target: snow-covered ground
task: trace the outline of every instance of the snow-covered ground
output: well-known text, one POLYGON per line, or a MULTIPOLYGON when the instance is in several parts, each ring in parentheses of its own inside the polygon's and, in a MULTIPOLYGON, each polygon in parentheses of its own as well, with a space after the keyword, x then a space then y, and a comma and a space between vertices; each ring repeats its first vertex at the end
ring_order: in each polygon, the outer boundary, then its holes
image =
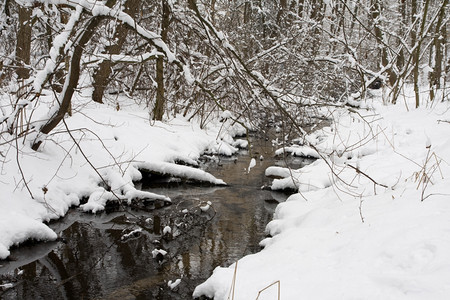
MULTIPOLYGON (((274 218, 266 228, 271 237, 260 242, 264 249, 260 252, 243 258, 229 267, 217 267, 212 276, 195 290, 194 296, 205 295, 216 300, 231 299, 265 299, 450 299, 450 101, 423 104, 419 109, 413 108, 412 97, 405 96, 395 105, 382 105, 379 97, 364 104, 362 109, 338 108, 333 112, 334 124, 308 136, 309 142, 322 153, 322 158, 299 170, 289 170, 276 167, 268 169, 266 173, 286 178, 273 180, 273 188, 297 188, 299 192, 277 207, 274 218)), ((292 147, 285 151, 309 153, 307 147, 292 147)))
MULTIPOLYGON (((136 190, 132 182, 141 178, 141 174, 138 170, 143 169, 185 177, 220 185, 225 183, 208 173, 196 168, 175 164, 176 161, 195 166, 200 155, 206 152, 216 154, 231 154, 237 150, 233 145, 232 135, 245 133, 244 129, 227 121, 223 123, 211 123, 203 130, 195 123, 180 117, 162 123, 149 120, 148 109, 138 107, 125 98, 118 100, 121 105, 120 111, 110 106, 93 103, 90 98, 77 96, 73 104, 74 115, 66 119, 67 126, 70 130, 72 138, 67 132, 63 123, 49 135, 37 153, 30 148, 32 135, 27 136, 26 141, 21 138, 11 144, 4 143, 14 137, 2 132, 0 147, 0 260, 10 255, 9 248, 30 239, 41 240, 53 240, 57 238, 56 234, 42 222, 63 217, 70 207, 80 205, 80 199, 88 199, 87 203, 80 206, 84 211, 95 212, 103 210, 107 201, 131 201, 137 199, 156 199, 171 201, 165 196, 136 190), (101 182, 99 174, 105 182, 101 182)), ((50 98, 43 97, 37 110, 33 114, 33 120, 39 120, 39 113, 45 116, 46 100, 50 103, 50 98)), ((2 104, 9 102, 8 98, 2 98, 2 104)))
MULTIPOLYGON (((378 97, 364 104, 364 108, 332 108, 333 124, 309 135, 307 145, 289 147, 277 151, 321 157, 315 162, 299 170, 291 170, 275 167, 267 169, 266 174, 285 178, 274 180, 272 189, 291 188, 299 191, 277 207, 273 221, 268 224, 267 231, 272 237, 261 241, 262 252, 242 258, 238 263, 228 267, 217 267, 213 275, 194 291, 194 296, 205 295, 217 299, 257 299, 280 299, 450 299, 450 102, 423 103, 419 109, 414 109, 409 96, 394 105, 383 105, 378 97)), ((180 117, 163 123, 150 121, 146 109, 122 106, 120 110, 79 98, 74 103, 74 115, 65 120, 76 142, 66 132, 64 123, 49 136, 37 152, 30 149, 31 136, 12 144, 3 143, 10 138, 3 134, 1 143, 0 206, 0 259, 8 257, 10 247, 30 239, 53 240, 58 236, 42 222, 63 217, 71 206, 78 206, 82 198, 89 199, 80 209, 95 212, 104 209, 106 202, 111 201, 155 198, 170 201, 167 197, 136 190, 132 181, 140 178, 139 168, 220 184, 224 182, 198 169, 174 164, 180 161, 194 166, 201 154, 206 152, 228 154, 234 153, 232 136, 244 131, 225 123, 211 124, 204 130, 180 117), (101 184, 99 174, 112 189, 107 189, 101 184)))

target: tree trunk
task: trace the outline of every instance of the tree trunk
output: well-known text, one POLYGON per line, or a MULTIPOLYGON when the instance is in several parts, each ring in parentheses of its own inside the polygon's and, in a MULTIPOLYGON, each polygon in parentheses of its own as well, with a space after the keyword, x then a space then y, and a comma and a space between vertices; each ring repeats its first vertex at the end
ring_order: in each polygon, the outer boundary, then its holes
MULTIPOLYGON (((446 25, 442 26, 443 20, 445 17, 445 10, 449 2, 448 0, 444 0, 444 1, 440 10, 433 41, 434 50, 434 69, 431 74, 430 81, 430 101, 434 101, 435 91, 441 88, 440 82, 442 73, 443 53, 442 49, 444 44, 445 46, 446 38, 445 26, 446 25)), ((430 51, 430 58, 432 57, 433 51, 430 51)))
MULTIPOLYGON (((71 100, 75 89, 78 83, 80 72, 80 63, 83 50, 86 44, 91 38, 95 32, 95 29, 103 18, 106 18, 103 16, 97 16, 91 18, 88 22, 81 36, 74 43, 75 46, 70 61, 69 71, 66 77, 64 86, 59 98, 59 107, 55 112, 39 130, 39 134, 48 134, 52 130, 60 123, 64 116, 68 111, 71 105, 71 100)), ((32 145, 32 149, 37 151, 42 142, 39 138, 35 140, 32 145)))
MULTIPOLYGON (((65 61, 64 68, 61 68, 57 70, 53 77, 52 89, 56 91, 57 93, 61 93, 63 89, 65 79, 65 75, 66 75, 69 69, 69 57, 65 57, 65 61)), ((52 34, 52 30, 49 24, 46 24, 46 28, 48 35, 47 41, 49 48, 50 50, 53 44, 52 34)), ((61 14, 60 19, 61 24, 65 24, 69 21, 69 17, 65 14, 61 14)), ((69 110, 69 115, 72 115, 72 110, 70 105, 69 110)))
MULTIPOLYGON (((403 36, 405 29, 407 21, 406 2, 406 0, 400 0, 399 6, 399 10, 401 17, 402 23, 401 21, 400 30, 400 36, 403 36)), ((396 59, 396 64, 398 69, 401 70, 403 67, 405 63, 405 56, 404 49, 402 46, 401 48, 398 55, 396 59)))
MULTIPOLYGON (((420 97, 419 84, 418 82, 419 76, 420 54, 422 39, 421 37, 423 33, 426 21, 428 10, 429 4, 429 0, 426 0, 423 11, 422 20, 419 33, 418 35, 413 29, 414 35, 414 39, 411 41, 414 43, 413 60, 413 75, 415 99, 416 108, 418 108, 420 104, 420 97)), ((417 15, 417 5, 416 0, 412 0, 413 4, 412 14, 413 16, 417 15)))
POLYGON ((325 14, 325 5, 323 1, 324 0, 315 0, 317 1, 312 1, 311 7, 312 5, 310 17, 313 20, 317 21, 318 23, 322 22, 323 19, 325 14))
POLYGON ((211 20, 212 24, 215 25, 215 20, 216 10, 215 6, 216 2, 216 0, 211 0, 210 9, 211 7, 211 14, 210 12, 211 20))
POLYGON ((285 12, 287 8, 287 1, 285 0, 280 0, 279 11, 278 9, 277 16, 277 24, 278 26, 282 26, 282 22, 284 21, 285 17, 285 12))
MULTIPOLYGON (((164 72, 164 57, 158 57, 156 63, 156 77, 157 89, 155 105, 153 113, 153 118, 156 120, 162 120, 164 114, 165 102, 164 72)), ((162 41, 166 42, 167 40, 168 31, 170 23, 170 8, 166 0, 162 0, 162 10, 161 33, 161 37, 162 41)))
MULTIPOLYGON (((380 54, 381 58, 381 63, 382 67, 386 67, 390 63, 388 57, 388 53, 385 45, 384 44, 384 40, 383 33, 380 27, 379 21, 381 14, 382 7, 380 1, 381 0, 374 0, 372 4, 370 9, 371 17, 373 23, 374 31, 378 46, 382 49, 380 54)), ((393 86, 397 80, 397 75, 391 66, 387 70, 388 77, 390 86, 393 86)))
MULTIPOLYGON (((103 103, 103 98, 104 92, 110 80, 110 76, 112 72, 112 64, 109 60, 105 60, 99 64, 98 68, 94 71, 93 80, 93 86, 94 88, 92 96, 93 101, 99 103, 103 103)), ((116 29, 113 40, 116 41, 114 44, 106 47, 106 53, 111 54, 119 54, 124 43, 125 42, 128 30, 125 25, 121 24, 116 29)), ((139 7, 139 1, 133 1, 129 0, 125 2, 125 6, 124 11, 131 16, 135 16, 137 14, 139 7)))
POLYGON ((32 29, 31 22, 31 16, 32 10, 23 6, 19 5, 18 7, 19 21, 19 27, 17 35, 16 48, 16 59, 18 63, 18 67, 16 71, 19 79, 28 79, 30 76, 30 70, 26 65, 30 65, 31 39, 31 33, 32 29))
POLYGON ((251 3, 250 1, 246 1, 244 4, 243 22, 244 24, 248 24, 250 22, 251 16, 251 3))
MULTIPOLYGON (((3 5, 1 5, 3 11, 1 12, 5 15, 6 19, 6 22, 9 26, 10 22, 10 9, 9 11, 10 0, 4 0, 3 3, 3 5)), ((0 34, 1 36, 1 32, 0 30, 0 34)))
POLYGON ((304 9, 304 0, 299 0, 298 5, 298 13, 297 13, 300 18, 302 18, 304 9))

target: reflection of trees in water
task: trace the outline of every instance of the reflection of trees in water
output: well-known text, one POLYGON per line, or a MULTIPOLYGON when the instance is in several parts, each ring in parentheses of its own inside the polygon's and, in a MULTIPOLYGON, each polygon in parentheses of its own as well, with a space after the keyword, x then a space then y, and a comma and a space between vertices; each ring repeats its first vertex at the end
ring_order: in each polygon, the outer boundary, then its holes
MULTIPOLYGON (((204 224, 209 220, 207 216, 192 212, 187 214, 176 211, 161 216, 155 215, 136 218, 123 215, 115 218, 106 223, 98 223, 91 221, 87 223, 80 221, 74 223, 60 234, 65 243, 59 243, 55 249, 42 258, 22 267, 24 271, 19 283, 15 288, 3 293, 2 298, 9 299, 84 299, 102 297, 115 298, 125 294, 145 295, 154 297, 164 292, 169 293, 166 281, 180 278, 184 271, 183 266, 189 266, 190 262, 183 259, 182 253, 189 251, 193 244, 197 244, 202 235, 204 224), (165 224, 180 225, 179 236, 162 237, 161 232, 165 224), (151 251, 156 248, 163 248, 169 251, 168 255, 160 262, 152 257, 151 251), (123 235, 137 228, 142 228, 141 234, 123 241, 123 235), (150 222, 144 221, 149 217, 153 220, 150 222), (113 291, 106 295, 105 291, 113 291)), ((194 287, 185 290, 190 295, 194 287)))
MULTIPOLYGON (((197 187, 189 185, 168 188, 171 194, 162 191, 173 199, 173 205, 152 211, 135 210, 128 208, 127 212, 119 211, 97 215, 75 214, 67 219, 68 224, 75 222, 60 234, 65 243, 60 242, 46 257, 22 267, 25 271, 21 277, 18 286, 5 293, 5 299, 89 299, 93 298, 122 299, 132 295, 150 299, 183 299, 190 298, 195 287, 211 275, 214 268, 218 266, 228 266, 246 254, 253 253, 259 250, 259 242, 263 237, 265 226, 271 219, 273 211, 265 208, 265 200, 272 199, 271 192, 258 189, 265 183, 256 169, 248 175, 243 169, 248 166, 248 155, 236 159, 230 158, 230 163, 225 163, 215 170, 219 177, 230 183, 231 187, 197 187), (155 248, 168 250, 168 254, 159 261, 151 256, 155 248), (172 292, 167 285, 167 281, 182 278, 182 283, 172 292), (205 213, 200 211, 199 206, 211 199, 213 207, 205 213), (162 236, 164 226, 170 226, 172 230, 171 234, 162 236), (141 230, 131 234, 136 228, 141 230)), ((266 158, 259 167, 263 170, 274 163, 263 150, 259 150, 266 158)), ((258 151, 254 147, 253 151, 256 155, 258 151)), ((271 148, 270 143, 263 147, 271 148)))

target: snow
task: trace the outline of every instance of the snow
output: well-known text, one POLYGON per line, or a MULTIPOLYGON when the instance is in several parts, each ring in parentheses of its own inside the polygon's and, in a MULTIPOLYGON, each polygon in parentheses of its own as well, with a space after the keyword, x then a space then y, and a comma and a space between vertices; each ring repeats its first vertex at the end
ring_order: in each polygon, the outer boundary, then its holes
POLYGON ((158 254, 159 254, 163 256, 167 255, 168 252, 162 249, 154 249, 152 252, 153 259, 154 258, 156 258, 158 254))
POLYGON ((0 258, 6 258, 9 254, 8 248, 15 244, 31 238, 39 241, 54 240, 58 237, 54 232, 40 221, 34 219, 30 217, 24 212, 17 212, 15 211, 6 213, 2 208, 2 216, 0 220, 0 258))
POLYGON ((123 235, 122 234, 121 240, 125 240, 131 237, 135 236, 140 233, 142 232, 142 228, 138 228, 138 229, 133 230, 130 232, 123 235))
POLYGON ((188 66, 184 65, 183 66, 183 73, 186 81, 189 85, 193 85, 195 82, 196 81, 191 72, 188 66))
POLYGON ((251 169, 256 166, 256 162, 255 158, 252 158, 249 163, 249 165, 247 169, 247 173, 250 173, 251 169))
POLYGON ((171 227, 169 226, 165 226, 163 229, 163 235, 170 234, 172 231, 171 227))
POLYGON ((290 153, 293 155, 301 157, 318 158, 320 158, 319 154, 315 151, 315 150, 308 146, 293 145, 291 146, 287 146, 279 149, 275 151, 275 155, 280 155, 284 153, 290 153))
MULTIPOLYGON (((126 205, 133 201, 151 200, 170 201, 167 196, 136 190, 134 183, 142 178, 141 170, 151 170, 162 174, 210 183, 216 185, 226 185, 224 181, 198 168, 198 160, 202 154, 207 153, 213 155, 222 154, 233 155, 238 149, 232 146, 234 141, 232 136, 243 131, 236 125, 215 121, 211 122, 202 130, 196 122, 179 117, 161 122, 149 121, 147 109, 141 108, 125 97, 118 99, 121 104, 121 110, 117 111, 114 107, 93 103, 88 96, 91 91, 86 91, 87 95, 80 95, 75 93, 73 101, 73 116, 65 119, 78 146, 65 131, 62 124, 47 136, 42 136, 43 143, 37 152, 30 149, 30 143, 36 134, 30 133, 25 139, 18 142, 18 151, 4 144, 0 145, 0 150, 2 155, 0 181, 0 259, 8 258, 10 247, 31 240, 41 241, 54 240, 58 237, 44 222, 63 217, 72 206, 83 211, 95 213, 103 211, 108 202, 121 202, 126 205), (17 159, 24 174, 23 179, 17 163, 17 159), (87 199, 86 203, 80 206, 80 202, 82 198, 87 199), (193 166, 175 164, 180 161, 193 166), (90 162, 96 167, 97 171, 92 168, 90 162)), ((32 115, 34 120, 40 120, 47 115, 47 111, 54 100, 49 91, 45 91, 41 97, 32 115)), ((0 98, 1 105, 9 101, 6 95, 0 98)), ((13 138, 5 132, 1 138, 6 140, 13 138)), ((34 108, 26 106, 27 114, 34 108)))
MULTIPOLYGON (((92 62, 97 62, 97 60, 108 60, 113 63, 123 62, 132 63, 139 63, 144 62, 150 59, 155 58, 159 56, 163 56, 164 54, 154 49, 150 52, 148 52, 135 56, 128 55, 122 54, 112 54, 96 53, 91 57, 92 62)), ((87 61, 86 63, 91 63, 91 61, 87 61)))
POLYGON ((204 203, 206 204, 200 206, 200 210, 204 212, 208 211, 210 208, 212 204, 212 202, 208 201, 206 202, 208 203, 204 203))
POLYGON ((233 119, 234 117, 231 111, 227 110, 226 110, 222 112, 220 116, 223 119, 233 119))
POLYGON ((285 189, 297 190, 304 192, 330 187, 331 185, 331 177, 329 176, 329 170, 328 165, 324 162, 319 160, 312 163, 308 168, 304 168, 297 170, 278 167, 272 167, 266 170, 266 175, 271 176, 284 177, 281 179, 274 179, 271 188, 273 190, 287 190, 285 189))
MULTIPOLYGON (((91 12, 92 16, 110 16, 135 29, 136 32, 164 52, 169 62, 177 61, 174 53, 171 52, 166 43, 164 43, 159 35, 142 27, 143 26, 138 25, 134 19, 126 13, 121 10, 119 5, 112 8, 107 7, 103 2, 87 0, 73 0, 69 1, 65 0, 52 0, 51 3, 57 5, 66 5, 74 7, 78 10, 82 11, 82 9, 91 12)), ((191 75, 187 66, 183 66, 184 72, 187 80, 194 80, 191 75)), ((34 86, 38 86, 41 82, 36 82, 34 86)), ((39 76, 41 79, 43 76, 39 76)))
POLYGON ((0 287, 1 288, 5 290, 13 287, 14 285, 11 283, 7 283, 5 284, 1 284, 0 287))
POLYGON ((168 285, 169 288, 173 290, 174 289, 181 283, 181 279, 179 278, 180 279, 176 279, 173 283, 172 280, 169 280, 168 285))
POLYGON ((291 176, 291 172, 289 168, 280 167, 274 166, 270 166, 272 167, 268 167, 265 171, 265 176, 269 177, 271 176, 275 177, 279 177, 286 178, 291 176))
MULTIPOLYGON (((223 180, 215 178, 214 176, 200 169, 191 168, 191 167, 164 162, 143 162, 138 164, 139 168, 148 170, 155 171, 162 174, 168 174, 172 175, 176 177, 187 178, 199 181, 206 182, 218 185, 227 185, 223 180)), ((230 153, 237 152, 235 151, 230 153)))
MULTIPOLYGON (((76 24, 79 20, 83 10, 82 6, 76 6, 75 10, 72 14, 63 31, 54 38, 53 41, 52 47, 50 50, 50 56, 47 60, 44 69, 40 70, 36 75, 33 84, 34 89, 38 93, 40 93, 47 78, 49 74, 53 73, 57 67, 58 57, 62 51, 63 47, 65 48, 66 44, 69 43, 70 34, 76 24)), ((64 49, 64 53, 67 50, 67 49, 64 49)))
POLYGON ((246 149, 248 148, 248 144, 249 144, 247 140, 241 139, 236 139, 234 143, 233 142, 232 146, 240 149, 246 149))
POLYGON ((446 299, 450 296, 450 208, 450 189, 448 182, 450 175, 450 124, 438 120, 447 120, 450 116, 450 102, 423 103, 419 109, 408 110, 403 101, 410 103, 409 107, 413 107, 414 97, 412 91, 406 91, 405 96, 397 105, 383 105, 379 97, 363 105, 367 108, 355 110, 344 107, 335 111, 333 124, 309 135, 306 140, 322 154, 321 158, 298 171, 273 166, 266 170, 266 175, 282 177, 273 181, 272 188, 289 186, 299 191, 277 206, 273 219, 267 226, 266 231, 270 236, 259 243, 265 248, 258 253, 246 256, 228 267, 217 267, 210 278, 195 289, 194 298, 203 295, 219 300, 228 298, 234 288, 234 299, 255 299, 260 291, 259 299, 278 299, 277 284, 269 285, 279 281, 281 299, 446 299), (233 277, 236 273, 236 277, 232 288, 233 277))

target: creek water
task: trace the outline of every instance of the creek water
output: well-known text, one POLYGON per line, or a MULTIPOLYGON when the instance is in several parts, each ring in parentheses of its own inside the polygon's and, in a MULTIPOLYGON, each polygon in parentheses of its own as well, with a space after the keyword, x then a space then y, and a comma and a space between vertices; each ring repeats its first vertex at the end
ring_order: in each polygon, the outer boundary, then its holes
MULTIPOLYGON (((264 237, 265 226, 272 218, 276 205, 286 199, 286 195, 260 189, 271 182, 264 174, 265 169, 272 165, 282 165, 285 161, 274 159, 271 141, 264 138, 253 138, 251 153, 242 150, 237 156, 213 159, 204 163, 203 168, 229 184, 225 187, 208 187, 164 180, 145 180, 139 188, 171 197, 173 205, 159 208, 119 208, 114 211, 93 215, 71 210, 66 217, 49 225, 62 237, 59 241, 26 245, 12 249, 12 261, 0 261, 0 286, 11 283, 7 288, 0 288, 0 299, 191 299, 194 288, 210 276, 216 266, 228 266, 245 255, 259 251, 259 243, 264 237), (251 156, 256 157, 257 165, 247 172, 251 156), (172 289, 168 286, 168 282, 181 279, 179 285, 172 289), (199 207, 210 201, 211 207, 203 212, 199 207), (154 249, 167 251, 158 254, 154 249)), ((308 162, 299 158, 291 158, 290 164, 299 167, 308 162)))

